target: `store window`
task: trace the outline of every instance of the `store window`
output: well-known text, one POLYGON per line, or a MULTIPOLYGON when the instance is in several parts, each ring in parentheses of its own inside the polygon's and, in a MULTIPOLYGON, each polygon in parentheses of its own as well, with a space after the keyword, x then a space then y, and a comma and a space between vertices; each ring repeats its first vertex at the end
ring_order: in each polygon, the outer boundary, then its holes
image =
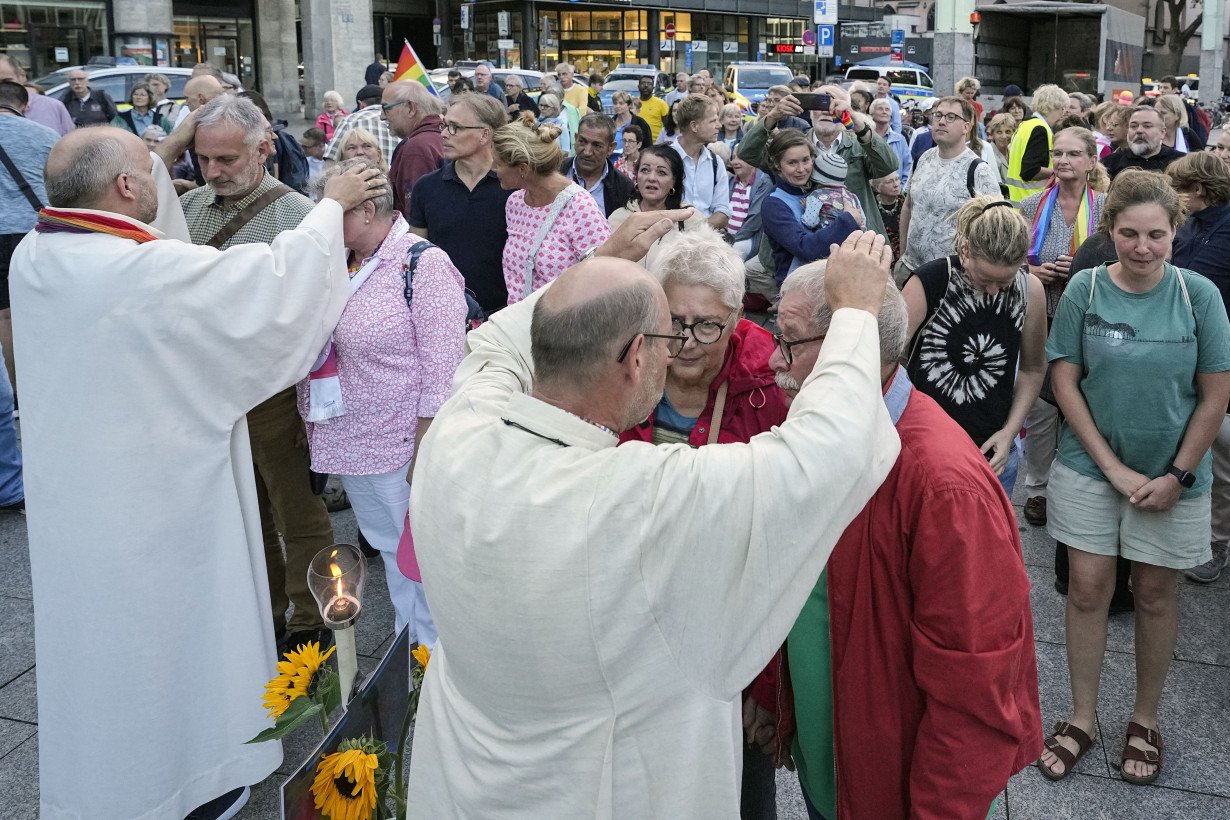
POLYGON ((729 15, 697 14, 692 16, 692 42, 704 44, 702 49, 693 48, 692 57, 692 71, 707 67, 715 77, 720 76, 723 66, 730 62, 747 59, 748 27, 748 18, 729 15))
POLYGON ((253 32, 253 22, 249 19, 190 17, 176 16, 173 21, 174 31, 172 54, 173 65, 191 67, 200 62, 209 62, 223 71, 235 74, 246 88, 253 88, 256 83, 256 55, 253 32))
POLYGON ((117 62, 149 66, 170 66, 169 56, 169 40, 164 36, 151 36, 127 34, 116 36, 114 44, 114 53, 117 57, 117 62))
POLYGON ((37 78, 65 67, 84 64, 92 57, 105 54, 107 41, 106 8, 102 2, 47 2, 35 4, 0 3, 0 53, 5 53, 29 68, 29 77, 37 78))

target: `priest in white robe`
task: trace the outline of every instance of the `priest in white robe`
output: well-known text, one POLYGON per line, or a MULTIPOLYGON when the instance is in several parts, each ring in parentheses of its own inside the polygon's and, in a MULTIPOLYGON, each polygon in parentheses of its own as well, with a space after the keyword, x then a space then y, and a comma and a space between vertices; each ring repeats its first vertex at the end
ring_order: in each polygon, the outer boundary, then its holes
POLYGON ((367 177, 344 176, 300 226, 269 245, 243 245, 224 252, 166 239, 150 225, 158 209, 151 158, 140 139, 116 128, 93 128, 69 133, 54 147, 46 169, 50 206, 15 252, 10 273, 16 355, 22 371, 22 423, 38 678, 41 816, 43 820, 113 818, 182 818, 196 807, 267 777, 282 761, 280 743, 243 744, 271 723, 260 703, 264 685, 275 673, 275 647, 245 412, 304 376, 340 316, 348 291, 341 214, 369 198, 367 177))
POLYGON ((783 642, 838 538, 884 479, 900 448, 882 399, 876 319, 892 259, 879 236, 855 233, 829 263, 830 303, 838 306, 817 363, 781 427, 745 443, 702 447, 616 444, 616 433, 646 417, 661 396, 668 356, 679 351, 663 290, 636 265, 598 259, 580 263, 542 292, 501 312, 467 337, 470 350, 455 379, 454 395, 437 415, 417 457, 410 517, 425 589, 439 629, 415 731, 408 815, 434 818, 732 818, 738 816, 742 745, 739 694, 783 642))

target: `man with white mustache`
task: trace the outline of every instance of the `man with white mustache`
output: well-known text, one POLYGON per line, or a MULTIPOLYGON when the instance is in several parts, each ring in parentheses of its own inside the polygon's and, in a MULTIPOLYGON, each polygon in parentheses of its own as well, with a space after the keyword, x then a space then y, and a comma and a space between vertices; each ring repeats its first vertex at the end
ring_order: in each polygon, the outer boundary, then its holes
POLYGON ((1164 126, 1159 112, 1151 106, 1137 106, 1130 113, 1128 128, 1128 140, 1126 145, 1110 154, 1103 162, 1112 179, 1127 167, 1163 173, 1171 163, 1185 154, 1163 144, 1164 126))
MULTIPOLYGON (((1041 726, 1029 591, 1014 513, 993 472, 968 436, 930 397, 913 388, 899 361, 906 342, 907 310, 901 293, 887 288, 878 318, 883 399, 902 442, 901 453, 883 484, 844 532, 787 639, 790 675, 782 684, 794 690, 782 702, 795 704, 793 754, 810 817, 902 818, 907 817, 984 818, 1009 778, 1040 754, 1041 726), (977 761, 977 765, 952 765, 957 761, 977 761)), ((781 387, 793 401, 826 341, 833 315, 825 294, 826 261, 800 266, 782 285, 775 350, 769 362, 781 387)), ((766 730, 791 723, 776 719, 766 730)))

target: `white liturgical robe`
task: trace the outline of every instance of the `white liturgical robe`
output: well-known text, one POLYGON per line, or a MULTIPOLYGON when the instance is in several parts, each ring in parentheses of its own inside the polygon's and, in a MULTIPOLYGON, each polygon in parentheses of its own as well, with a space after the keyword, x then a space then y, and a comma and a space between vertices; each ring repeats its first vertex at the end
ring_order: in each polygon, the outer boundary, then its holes
POLYGON ((10 276, 16 360, 21 372, 22 434, 34 604, 39 724, 41 814, 42 820, 175 819, 234 788, 261 781, 282 762, 280 743, 243 744, 271 723, 261 704, 264 684, 274 675, 276 658, 264 554, 245 414, 259 402, 304 377, 341 313, 349 291, 339 203, 324 199, 296 230, 283 233, 270 245, 244 244, 224 252, 169 239, 143 243, 106 234, 30 233, 15 251, 10 276))
POLYGON ((412 755, 409 816, 434 818, 737 818, 742 747, 739 695, 784 641, 841 533, 868 501, 895 461, 900 445, 881 396, 878 327, 870 313, 846 309, 836 311, 818 362, 782 425, 743 444, 707 446, 624 444, 590 423, 530 396, 529 327, 536 296, 502 311, 467 338, 471 351, 458 372, 453 396, 435 418, 418 457, 411 502, 411 517, 424 586, 440 635, 427 675, 412 755))

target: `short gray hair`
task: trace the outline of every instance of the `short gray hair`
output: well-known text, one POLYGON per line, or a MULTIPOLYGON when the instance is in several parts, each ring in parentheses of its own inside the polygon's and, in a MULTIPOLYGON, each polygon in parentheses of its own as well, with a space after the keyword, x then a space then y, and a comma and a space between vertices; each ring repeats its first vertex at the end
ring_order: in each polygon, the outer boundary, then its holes
POLYGON ((456 106, 460 106, 470 109, 478 121, 490 129, 493 133, 508 122, 508 116, 505 107, 493 97, 485 94, 460 94, 452 97, 447 105, 450 109, 456 106))
POLYGON ((727 308, 733 310, 742 305, 745 292, 745 272, 743 264, 738 255, 712 228, 706 226, 691 230, 674 231, 663 239, 649 266, 650 273, 657 278, 664 289, 672 285, 703 286, 713 291, 727 308))
MULTIPOLYGON (((810 323, 815 334, 824 334, 828 332, 832 317, 825 290, 826 260, 805 264, 785 278, 781 288, 782 297, 798 291, 813 307, 810 323)), ((908 316, 906 305, 901 292, 886 279, 885 294, 878 317, 882 366, 897 364, 900 360, 907 342, 908 316)))
POLYGON ((545 104, 548 104, 557 109, 561 109, 561 102, 559 97, 553 93, 542 93, 538 101, 540 107, 545 104))
POLYGON ((222 93, 208 102, 199 109, 196 116, 196 128, 220 125, 234 125, 243 131, 245 144, 253 148, 266 138, 267 131, 270 125, 256 104, 249 99, 222 93))
POLYGON ((341 94, 335 90, 327 90, 322 96, 324 103, 332 102, 340 108, 344 105, 344 100, 341 94))
POLYGON ((562 384, 581 389, 597 385, 607 367, 614 363, 620 348, 639 333, 654 332, 660 320, 658 297, 650 281, 646 280, 559 310, 552 310, 545 299, 540 299, 534 308, 531 327, 531 350, 535 383, 539 385, 562 384))
POLYGON ((44 181, 48 200, 52 207, 63 208, 93 208, 102 198, 119 175, 134 173, 127 149, 115 135, 106 133, 109 129, 99 128, 99 137, 83 142, 72 161, 64 164, 60 173, 47 175, 44 181))
MULTIPOLYGON (((321 198, 326 184, 332 178, 351 169, 357 169, 361 171, 370 169, 380 171, 380 167, 364 157, 355 157, 340 162, 328 168, 313 179, 310 186, 317 199, 321 198)), ((376 216, 386 216, 394 211, 394 191, 386 175, 381 177, 384 188, 380 196, 370 200, 375 207, 376 216)))

